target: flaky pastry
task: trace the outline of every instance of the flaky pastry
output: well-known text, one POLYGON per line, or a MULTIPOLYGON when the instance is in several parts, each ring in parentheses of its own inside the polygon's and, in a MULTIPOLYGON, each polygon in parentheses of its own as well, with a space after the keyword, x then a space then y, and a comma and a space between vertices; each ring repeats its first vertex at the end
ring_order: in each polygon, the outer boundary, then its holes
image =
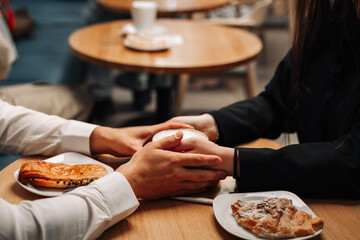
POLYGON ((323 227, 323 220, 318 217, 314 218, 309 214, 299 210, 293 205, 291 199, 281 198, 267 198, 263 200, 247 202, 239 200, 232 205, 231 204, 232 211, 237 223, 251 231, 253 233, 261 237, 269 238, 273 239, 278 238, 292 238, 305 236, 314 234, 317 231, 323 227))
POLYGON ((59 188, 70 188, 87 185, 97 179, 101 178, 107 174, 107 170, 103 166, 94 164, 71 165, 60 163, 54 163, 42 161, 30 161, 23 164, 22 165, 19 172, 18 180, 25 185, 30 184, 36 186, 59 188))

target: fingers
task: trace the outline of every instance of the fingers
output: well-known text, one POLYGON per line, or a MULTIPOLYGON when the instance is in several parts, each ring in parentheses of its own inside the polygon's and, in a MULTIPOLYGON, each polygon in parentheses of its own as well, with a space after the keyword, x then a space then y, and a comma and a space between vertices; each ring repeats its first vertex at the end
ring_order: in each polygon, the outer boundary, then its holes
POLYGON ((172 151, 179 152, 184 152, 189 151, 195 149, 196 149, 199 144, 204 143, 205 140, 198 139, 194 138, 189 138, 191 139, 187 139, 181 142, 182 143, 176 146, 176 147, 172 149, 172 151))
POLYGON ((201 139, 195 138, 188 138, 190 139, 183 140, 179 145, 172 149, 173 151, 178 152, 188 152, 190 151, 194 153, 199 153, 208 154, 215 153, 219 150, 218 148, 219 146, 212 142, 201 139))
POLYGON ((169 129, 186 128, 190 129, 194 129, 195 128, 190 125, 184 123, 174 122, 166 122, 161 124, 155 125, 156 127, 156 131, 159 131, 169 129))
POLYGON ((217 166, 221 164, 222 163, 222 159, 218 156, 214 155, 208 155, 192 153, 178 153, 174 152, 173 155, 172 160, 179 166, 195 167, 210 166, 217 166))
POLYGON ((182 139, 183 135, 184 134, 180 131, 175 134, 155 142, 153 142, 153 144, 155 147, 155 148, 167 150, 175 147, 180 144, 180 143, 182 139))

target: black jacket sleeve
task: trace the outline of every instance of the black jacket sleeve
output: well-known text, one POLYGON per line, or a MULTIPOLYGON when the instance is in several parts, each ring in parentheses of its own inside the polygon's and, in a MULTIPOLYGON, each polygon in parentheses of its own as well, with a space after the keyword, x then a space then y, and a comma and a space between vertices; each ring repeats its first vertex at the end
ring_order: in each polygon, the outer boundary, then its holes
MULTIPOLYGON (((326 197, 349 198, 360 198, 360 123, 357 123, 350 132, 333 141, 325 142, 304 143, 287 146, 279 150, 242 148, 239 153, 240 169, 240 177, 237 179, 239 190, 243 192, 252 191, 279 190, 287 190, 295 193, 303 197, 326 197)), ((219 145, 233 146, 259 138, 275 138, 285 131, 291 132, 296 130, 293 126, 294 118, 287 109, 291 109, 288 100, 289 85, 292 74, 290 57, 289 53, 279 65, 273 78, 259 96, 240 102, 210 113, 216 121, 219 131, 219 145), (290 120, 289 126, 285 126, 285 119, 290 120)))
MULTIPOLYGON (((285 119, 291 119, 291 115, 286 111, 289 107, 287 103, 290 81, 292 77, 290 52, 286 57, 281 61, 277 69, 273 78, 266 87, 265 91, 258 96, 232 104, 217 111, 210 112, 217 124, 219 131, 219 137, 218 144, 226 146, 235 146, 244 142, 248 142, 261 137, 265 138, 275 138, 285 131, 285 119)), ((291 131, 291 128, 289 124, 287 131, 291 131)))
POLYGON ((351 198, 360 199, 360 123, 358 123, 351 132, 340 138, 332 142, 304 143, 302 144, 290 145, 278 150, 266 149, 256 149, 244 148, 239 150, 240 168, 240 176, 237 180, 239 190, 243 192, 252 191, 277 190, 287 190, 295 193, 303 197, 324 197, 351 198))

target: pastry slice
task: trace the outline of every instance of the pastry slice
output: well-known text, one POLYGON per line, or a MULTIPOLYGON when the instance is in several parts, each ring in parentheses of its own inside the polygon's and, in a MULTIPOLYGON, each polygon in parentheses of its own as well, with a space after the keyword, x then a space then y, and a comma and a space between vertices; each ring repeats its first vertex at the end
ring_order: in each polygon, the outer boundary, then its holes
POLYGON ((231 206, 233 214, 238 224, 249 230, 256 235, 266 238, 275 239, 300 237, 311 235, 322 228, 323 228, 323 220, 318 217, 314 218, 309 214, 299 210, 293 205, 291 199, 281 198, 267 198, 263 200, 247 202, 239 200, 232 205, 231 206))
POLYGON ((42 161, 30 161, 23 164, 22 165, 19 172, 18 180, 25 185, 30 184, 36 186, 59 188, 70 188, 87 185, 97 179, 101 178, 107 174, 107 170, 103 166, 95 164, 71 165, 60 163, 54 163, 42 161))

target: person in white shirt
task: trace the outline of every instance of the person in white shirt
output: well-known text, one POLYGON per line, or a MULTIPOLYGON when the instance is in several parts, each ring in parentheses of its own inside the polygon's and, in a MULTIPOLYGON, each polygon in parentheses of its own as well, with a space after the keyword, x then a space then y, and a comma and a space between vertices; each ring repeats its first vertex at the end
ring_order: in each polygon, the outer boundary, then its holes
MULTIPOLYGON (((168 150, 174 148, 181 142, 182 132, 160 141, 147 143, 155 133, 164 129, 172 128, 189 127, 183 124, 168 123, 151 126, 114 129, 48 115, 19 106, 14 106, 0 99, 0 152, 19 155, 39 155, 51 156, 66 152, 77 152, 87 155, 107 153, 117 156, 133 155, 130 161, 120 167, 114 172, 84 187, 80 187, 59 197, 30 201, 24 201, 18 204, 11 204, 0 197, 0 239, 55 239, 96 239, 103 231, 135 211, 139 204, 137 198, 153 199, 167 196, 192 193, 200 191, 226 177, 225 172, 214 170, 188 169, 183 166, 215 166, 221 164, 221 159, 216 156, 185 153, 176 153, 168 150)), ((6 27, 0 14, 0 79, 6 78, 16 55, 16 51, 9 40, 6 27)))
POLYGON ((0 239, 67 239, 95 239, 106 229, 134 212, 139 204, 137 198, 151 199, 174 195, 191 193, 200 191, 226 177, 224 171, 184 168, 184 166, 200 167, 205 166, 218 166, 222 161, 218 156, 189 153, 179 153, 168 150, 179 145, 183 136, 181 132, 157 142, 149 142, 152 136, 157 132, 163 129, 184 127, 184 124, 168 123, 150 126, 123 128, 119 129, 104 127, 48 115, 18 106, 14 106, 0 99, 0 152, 16 154, 31 155, 40 154, 50 156, 65 152, 77 152, 87 155, 109 153, 117 156, 134 154, 129 162, 121 166, 114 172, 86 186, 78 188, 59 197, 49 198, 33 201, 24 201, 18 204, 11 204, 0 197, 0 239))

